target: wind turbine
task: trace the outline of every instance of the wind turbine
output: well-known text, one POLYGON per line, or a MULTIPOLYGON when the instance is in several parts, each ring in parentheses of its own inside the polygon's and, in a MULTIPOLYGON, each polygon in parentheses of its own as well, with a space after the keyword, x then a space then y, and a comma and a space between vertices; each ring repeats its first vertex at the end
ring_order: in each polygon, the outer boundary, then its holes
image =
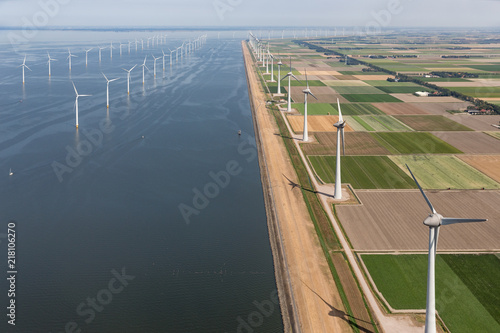
POLYGON ((169 49, 170 51, 170 66, 172 66, 172 59, 173 61, 172 54, 173 52, 177 52, 174 50, 169 49))
POLYGON ((163 58, 162 56, 163 60, 163 71, 165 71, 165 59, 166 55, 163 50, 162 48, 161 52, 162 50, 163 58))
POLYGON ((307 71, 305 71, 306 79, 306 89, 304 90, 303 91, 305 95, 304 98, 304 122, 303 137, 303 141, 306 142, 308 141, 308 136, 307 117, 307 98, 309 94, 317 100, 316 96, 314 96, 314 95, 309 88, 307 76, 307 71))
POLYGON ((122 56, 122 46, 126 44, 122 44, 120 41, 119 51, 120 49, 120 56, 122 56))
POLYGON ((282 80, 288 77, 288 101, 287 112, 291 112, 291 79, 292 77, 298 81, 299 82, 301 81, 299 80, 298 80, 292 72, 291 59, 291 55, 290 58, 290 72, 285 75, 281 80, 282 80))
POLYGON ((274 79, 274 56, 270 53, 269 52, 269 56, 271 59, 271 78, 270 82, 277 82, 274 79))
POLYGON ((110 80, 106 77, 104 73, 102 73, 102 74, 106 80, 107 82, 107 108, 109 108, 109 83, 115 81, 119 79, 120 78, 117 78, 110 80))
POLYGON ((336 167, 335 182, 335 186, 334 199, 338 200, 342 199, 341 178, 341 167, 340 162, 341 164, 340 147, 340 140, 342 140, 342 148, 344 156, 345 154, 344 128, 346 123, 343 119, 341 111, 339 99, 337 98, 339 117, 339 121, 332 126, 337 127, 337 136, 336 159, 336 167))
POLYGON ((86 54, 86 67, 88 64, 88 52, 92 50, 94 48, 89 48, 91 49, 85 50, 86 54))
POLYGON ((281 95, 281 86, 280 73, 280 69, 283 64, 281 61, 281 57, 279 57, 279 60, 277 66, 278 64, 278 83, 277 94, 280 95, 281 95))
POLYGON ((48 58, 48 62, 47 62, 49 69, 49 78, 51 75, 51 61, 57 61, 57 59, 51 58, 49 53, 47 51, 48 58))
POLYGON ((146 65, 146 61, 147 55, 146 55, 143 63, 140 67, 144 68, 143 69, 143 86, 145 82, 145 68, 148 69, 149 72, 149 68, 146 65))
POLYGON ((79 126, 78 117, 79 113, 78 106, 78 98, 80 97, 93 96, 91 95, 79 95, 75 86, 73 82, 72 83, 75 91, 76 97, 75 103, 76 111, 76 128, 80 127, 79 126))
POLYGON ((24 85, 25 83, 25 71, 24 69, 26 68, 31 71, 31 69, 25 64, 26 60, 26 54, 23 61, 23 63, 19 66, 17 67, 22 67, 22 81, 24 85))
POLYGON ((137 65, 137 64, 135 65, 129 70, 122 68, 123 70, 127 72, 127 94, 129 94, 130 90, 129 91, 130 80, 130 76, 131 72, 137 65))
POLYGON ((156 60, 160 59, 161 57, 156 58, 153 54, 152 56, 154 60, 154 68, 153 73, 154 71, 154 77, 156 77, 156 60))
POLYGON ((429 241, 428 264, 427 287, 426 310, 425 333, 436 333, 435 300, 435 259, 439 233, 439 229, 441 225, 446 226, 446 225, 473 222, 484 222, 488 219, 448 218, 450 217, 444 217, 436 212, 432 204, 426 195, 410 169, 407 164, 406 166, 431 210, 431 214, 424 220, 423 224, 429 227, 429 241))
POLYGON ((264 74, 268 75, 270 74, 269 71, 269 42, 268 44, 267 51, 265 55, 266 65, 266 73, 264 74))
POLYGON ((78 57, 75 55, 71 54, 71 52, 69 48, 68 47, 68 52, 69 54, 67 58, 69 61, 69 70, 71 71, 72 66, 71 65, 71 58, 74 57, 78 57))
POLYGON ((113 46, 112 40, 110 43, 110 59, 112 59, 113 51, 114 47, 113 46))
POLYGON ((99 47, 99 62, 101 62, 101 51, 107 47, 100 47, 99 45, 98 49, 99 47))

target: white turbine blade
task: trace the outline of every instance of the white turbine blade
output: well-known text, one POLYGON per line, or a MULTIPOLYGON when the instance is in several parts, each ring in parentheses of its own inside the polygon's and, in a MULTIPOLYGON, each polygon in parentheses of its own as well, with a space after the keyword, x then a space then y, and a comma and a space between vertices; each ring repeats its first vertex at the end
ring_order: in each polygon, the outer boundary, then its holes
POLYGON ((442 225, 446 225, 453 224, 461 223, 480 222, 485 222, 488 220, 486 219, 477 219, 459 218, 448 218, 444 217, 446 218, 442 218, 442 225))
POLYGON ((24 65, 24 68, 25 66, 28 70, 33 71, 26 65, 24 65))
POLYGON ((91 96, 93 95, 77 95, 80 97, 86 97, 91 96))
POLYGON ((302 82, 297 78, 296 78, 294 74, 291 74, 290 76, 297 80, 300 84, 302 82))
POLYGON ((75 84, 74 86, 74 82, 72 82, 74 89, 75 92, 78 97, 78 93, 75 84))
POLYGON ((130 70, 131 72, 137 65, 137 64, 133 66, 130 70))
POLYGON ((338 97, 337 100, 338 106, 339 118, 339 122, 343 122, 343 119, 341 111, 340 103, 338 97))
POLYGON ((315 98, 317 101, 318 99, 317 98, 312 92, 308 91, 308 94, 315 98))
POLYGON ((432 204, 426 195, 418 182, 407 164, 406 165, 406 166, 415 182, 424 198, 425 199, 433 214, 435 214, 437 213, 432 204))
POLYGON ((143 64, 144 66, 146 64, 147 56, 146 54, 143 64))
POLYGON ((102 74, 106 80, 108 83, 109 81, 107 77, 106 77, 104 73, 102 73, 102 74))
POLYGON ((108 81, 111 82, 118 80, 120 78, 116 78, 114 79, 108 81))
POLYGON ((344 127, 341 128, 342 145, 343 150, 343 154, 345 157, 345 142, 344 131, 344 127))
POLYGON ((124 68, 121 69, 127 72, 128 72, 130 71, 124 68))

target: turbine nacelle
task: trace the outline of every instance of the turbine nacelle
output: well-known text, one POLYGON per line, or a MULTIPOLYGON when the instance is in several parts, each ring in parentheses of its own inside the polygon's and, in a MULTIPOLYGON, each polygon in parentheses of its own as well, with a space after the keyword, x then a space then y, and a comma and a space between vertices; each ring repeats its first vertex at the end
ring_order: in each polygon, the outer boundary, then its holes
POLYGON ((443 216, 437 213, 432 213, 434 214, 430 214, 424 221, 423 224, 430 227, 438 227, 441 225, 442 225, 443 216))

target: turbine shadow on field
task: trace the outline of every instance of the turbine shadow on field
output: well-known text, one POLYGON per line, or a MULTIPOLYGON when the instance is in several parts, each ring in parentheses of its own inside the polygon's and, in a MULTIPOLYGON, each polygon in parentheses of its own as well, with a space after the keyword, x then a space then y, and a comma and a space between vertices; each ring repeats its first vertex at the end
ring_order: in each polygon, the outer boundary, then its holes
POLYGON ((331 310, 328 316, 337 317, 347 322, 351 327, 355 327, 361 332, 369 333, 373 333, 373 331, 365 328, 357 324, 356 321, 358 321, 366 323, 370 325, 372 325, 372 323, 367 321, 356 318, 355 317, 345 313, 344 311, 337 309, 326 301, 318 294, 305 283, 301 280, 302 283, 310 290, 322 300, 331 310))
POLYGON ((318 191, 308 188, 306 188, 297 183, 296 183, 289 179, 286 175, 282 174, 289 182, 289 185, 291 185, 292 189, 297 188, 310 192, 315 194, 319 194, 333 198, 334 197, 330 194, 318 191))

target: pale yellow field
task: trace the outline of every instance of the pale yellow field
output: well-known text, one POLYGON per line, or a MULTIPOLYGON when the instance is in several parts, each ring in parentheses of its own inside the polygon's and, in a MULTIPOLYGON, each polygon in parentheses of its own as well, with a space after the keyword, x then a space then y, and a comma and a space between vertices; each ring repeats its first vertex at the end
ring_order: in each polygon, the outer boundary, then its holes
MULTIPOLYGON (((315 116, 308 116, 308 130, 312 132, 335 132, 338 130, 332 125, 338 121, 338 116, 330 115, 317 115, 315 116)), ((304 117, 300 115, 301 116, 297 116, 288 116, 287 118, 292 128, 295 133, 302 133, 303 129, 304 117)), ((353 130, 348 124, 345 128, 345 132, 352 132, 353 130)))
POLYGON ((460 155, 456 157, 458 157, 465 162, 470 165, 497 181, 500 182, 500 155, 460 155))

